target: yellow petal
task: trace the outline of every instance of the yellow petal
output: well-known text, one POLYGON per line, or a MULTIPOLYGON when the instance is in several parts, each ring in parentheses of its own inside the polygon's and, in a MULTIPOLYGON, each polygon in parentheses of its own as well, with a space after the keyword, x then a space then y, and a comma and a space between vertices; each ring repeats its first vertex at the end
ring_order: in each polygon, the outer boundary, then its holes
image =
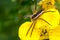
POLYGON ((59 25, 59 12, 56 9, 49 9, 48 11, 54 11, 54 12, 45 12, 45 13, 43 13, 43 15, 39 17, 38 19, 36 20, 36 23, 34 27, 35 27, 34 30, 33 29, 32 36, 30 38, 31 30, 32 30, 32 28, 30 30, 27 36, 26 36, 26 34, 30 26, 31 26, 32 22, 26 22, 21 25, 18 32, 19 37, 21 40, 41 40, 41 37, 40 36, 42 29, 46 28, 48 32, 49 31, 49 38, 50 38, 50 40, 57 40, 57 39, 60 40, 60 25, 59 25), (47 23, 44 21, 40 19, 39 18, 41 18, 45 20, 49 23, 47 23), (50 23, 51 25, 47 24, 50 23), (51 25, 53 25, 51 26, 51 25), (45 27, 46 26, 46 27, 45 27))
POLYGON ((59 14, 58 10, 57 10, 53 8, 51 9, 50 9, 41 16, 42 17, 39 17, 44 19, 52 25, 53 26, 49 28, 54 29, 57 25, 58 27, 59 21, 59 14), (49 11, 55 11, 53 12, 47 12, 49 11))

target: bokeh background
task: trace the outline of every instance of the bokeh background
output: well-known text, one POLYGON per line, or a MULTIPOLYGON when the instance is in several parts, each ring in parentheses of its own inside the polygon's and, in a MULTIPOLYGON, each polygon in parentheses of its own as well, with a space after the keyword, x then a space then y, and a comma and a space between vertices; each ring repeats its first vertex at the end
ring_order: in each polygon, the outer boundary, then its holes
MULTIPOLYGON (((0 0, 0 40, 19 40, 18 33, 19 26, 23 23, 27 21, 31 21, 30 20, 29 16, 32 14, 32 9, 34 9, 30 7, 33 6, 35 2, 34 0, 0 0)), ((56 0, 56 6, 60 13, 60 0, 56 0)))

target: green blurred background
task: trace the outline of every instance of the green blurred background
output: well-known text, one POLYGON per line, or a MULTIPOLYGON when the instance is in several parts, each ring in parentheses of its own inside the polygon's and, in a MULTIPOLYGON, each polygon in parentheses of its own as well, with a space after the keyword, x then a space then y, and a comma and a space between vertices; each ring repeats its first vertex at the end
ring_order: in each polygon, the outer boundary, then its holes
MULTIPOLYGON (((23 23, 27 21, 31 21, 30 20, 29 16, 32 14, 32 10, 31 6, 34 5, 35 1, 34 3, 34 0, 0 0, 0 40, 19 40, 18 33, 19 26, 23 23)), ((57 0, 56 2, 56 6, 59 11, 60 11, 60 0, 57 0)))

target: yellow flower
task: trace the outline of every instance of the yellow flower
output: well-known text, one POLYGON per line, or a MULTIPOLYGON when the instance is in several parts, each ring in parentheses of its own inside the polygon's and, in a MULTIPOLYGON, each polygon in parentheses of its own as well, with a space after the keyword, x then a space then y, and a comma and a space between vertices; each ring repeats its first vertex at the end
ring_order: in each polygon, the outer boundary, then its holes
POLYGON ((43 0, 39 2, 38 5, 46 4, 46 6, 49 2, 50 3, 53 5, 55 4, 55 0, 43 0))
POLYGON ((58 10, 57 10, 53 8, 52 9, 48 9, 47 12, 46 12, 40 17, 44 19, 52 25, 52 27, 49 27, 53 29, 55 27, 59 24, 59 14, 58 10), (49 13, 49 11, 50 11, 50 12, 49 13))
MULTIPOLYGON (((60 32, 58 28, 60 28, 58 25, 59 25, 59 13, 58 10, 55 9, 54 8, 50 9, 43 13, 40 17, 37 18, 37 20, 35 20, 35 22, 26 22, 22 24, 21 26, 19 27, 18 35, 21 40, 42 40, 43 39, 46 38, 46 39, 49 38, 50 40, 60 40, 60 35, 59 34, 60 34, 60 32), (43 29, 46 29, 48 33, 49 36, 46 37, 44 36, 41 37, 41 34, 45 35, 42 32, 43 29), (30 28, 30 26, 32 27, 30 28), (34 30, 32 31, 32 29, 34 30), (34 26, 34 29, 33 29, 34 26), (31 29, 29 30, 29 29, 31 29), (57 31, 55 32, 55 31, 57 31), (31 32, 33 32, 31 33, 31 32), (32 25, 32 26, 31 25, 32 25), (57 30, 56 30, 57 29, 57 30), (59 36, 58 35, 59 35, 59 36)), ((47 35, 47 34, 46 34, 47 35)))

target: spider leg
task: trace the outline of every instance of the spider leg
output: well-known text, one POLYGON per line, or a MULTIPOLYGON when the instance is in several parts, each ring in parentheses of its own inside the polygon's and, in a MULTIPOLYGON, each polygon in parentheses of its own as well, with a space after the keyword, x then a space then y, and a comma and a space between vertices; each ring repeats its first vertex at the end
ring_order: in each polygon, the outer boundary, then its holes
POLYGON ((38 18, 44 21, 51 26, 53 26, 51 24, 42 18, 38 18))
POLYGON ((33 24, 34 23, 32 23, 27 32, 26 35, 27 37, 27 35, 33 24))
POLYGON ((31 32, 30 38, 31 36, 33 31, 36 23, 34 20, 34 24, 31 32))

